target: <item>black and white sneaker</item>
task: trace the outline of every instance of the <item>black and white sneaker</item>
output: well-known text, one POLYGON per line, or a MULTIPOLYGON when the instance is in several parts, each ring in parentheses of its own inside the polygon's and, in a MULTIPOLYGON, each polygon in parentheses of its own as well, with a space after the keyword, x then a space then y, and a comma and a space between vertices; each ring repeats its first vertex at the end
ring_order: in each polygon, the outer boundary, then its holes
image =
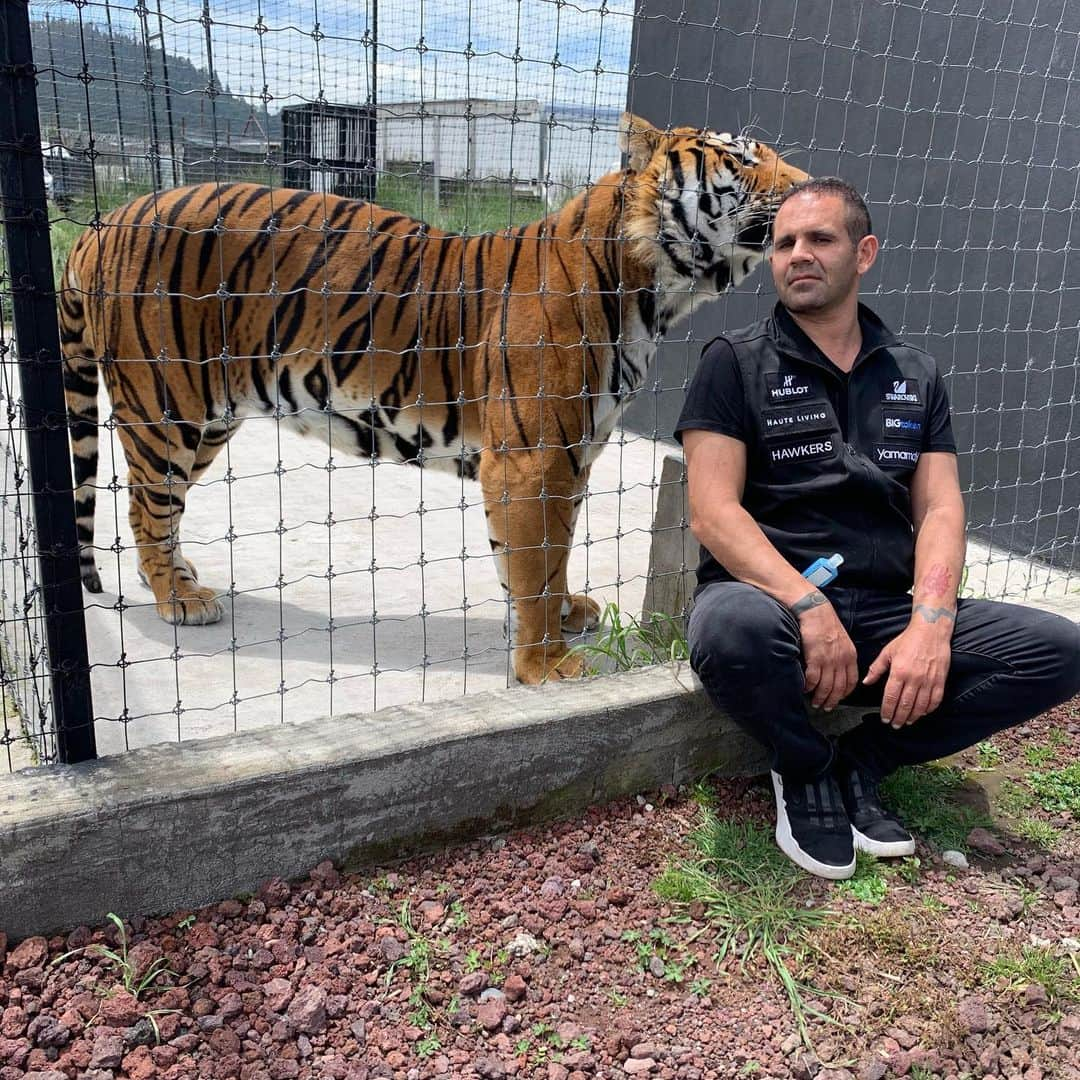
POLYGON ((837 784, 831 773, 809 782, 785 779, 774 770, 771 774, 777 807, 776 841, 781 850, 796 864, 814 875, 833 880, 845 880, 853 875, 856 865, 852 828, 837 784))
POLYGON ((839 757, 834 770, 851 826, 854 849, 879 857, 901 857, 915 854, 915 840, 895 816, 886 811, 880 802, 876 781, 864 770, 839 757))

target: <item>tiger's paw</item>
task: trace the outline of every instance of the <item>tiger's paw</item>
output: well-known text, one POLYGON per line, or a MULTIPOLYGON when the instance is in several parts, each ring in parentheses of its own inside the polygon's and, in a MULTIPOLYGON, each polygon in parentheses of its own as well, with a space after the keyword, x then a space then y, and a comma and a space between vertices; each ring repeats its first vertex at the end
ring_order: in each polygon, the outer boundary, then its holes
POLYGON ((599 604, 592 598, 583 594, 573 594, 564 599, 561 610, 562 626, 563 630, 575 634, 594 629, 599 625, 601 610, 599 604))
POLYGON ((529 685, 580 677, 583 673, 583 662, 580 654, 568 650, 562 644, 558 646, 550 645, 545 649, 541 647, 532 647, 516 650, 514 661, 515 673, 519 682, 529 685))
POLYGON ((201 587, 185 590, 184 594, 173 595, 156 603, 156 609, 159 615, 165 622, 175 625, 207 625, 220 621, 224 613, 224 605, 212 589, 201 587))

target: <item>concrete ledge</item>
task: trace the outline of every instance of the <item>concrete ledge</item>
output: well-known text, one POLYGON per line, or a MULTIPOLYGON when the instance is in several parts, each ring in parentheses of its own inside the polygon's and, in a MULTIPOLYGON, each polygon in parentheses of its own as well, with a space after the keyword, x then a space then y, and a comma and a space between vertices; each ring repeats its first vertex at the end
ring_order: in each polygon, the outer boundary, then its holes
POLYGON ((659 667, 595 679, 482 693, 459 699, 276 727, 191 742, 153 746, 77 766, 34 769, 0 777, 0 927, 13 939, 102 920, 107 913, 151 914, 207 904, 255 887, 270 876, 297 877, 325 858, 351 867, 533 821, 571 815, 591 803, 691 780, 716 769, 731 776, 757 773, 766 767, 761 748, 713 711, 688 668, 659 667))

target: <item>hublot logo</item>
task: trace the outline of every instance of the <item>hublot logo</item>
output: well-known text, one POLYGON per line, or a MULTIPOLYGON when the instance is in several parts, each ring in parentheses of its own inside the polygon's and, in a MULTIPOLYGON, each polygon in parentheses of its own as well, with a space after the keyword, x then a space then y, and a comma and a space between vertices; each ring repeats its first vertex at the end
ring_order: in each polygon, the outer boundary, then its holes
POLYGON ((768 399, 771 403, 787 402, 808 397, 811 392, 811 386, 804 376, 800 376, 796 373, 771 373, 766 375, 768 399))

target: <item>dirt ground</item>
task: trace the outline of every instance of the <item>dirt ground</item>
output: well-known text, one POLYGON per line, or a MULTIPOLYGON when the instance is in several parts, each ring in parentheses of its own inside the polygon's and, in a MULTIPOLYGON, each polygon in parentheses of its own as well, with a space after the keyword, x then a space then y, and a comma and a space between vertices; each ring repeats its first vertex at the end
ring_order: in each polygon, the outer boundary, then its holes
POLYGON ((916 818, 922 833, 916 858, 888 865, 867 860, 853 881, 838 887, 797 874, 773 853, 771 796, 760 781, 715 781, 690 790, 646 793, 593 809, 576 820, 475 842, 387 867, 344 875, 325 862, 300 882, 268 881, 258 892, 199 909, 8 945, 0 933, 0 1080, 241 1078, 247 1080, 484 1077, 584 1078, 640 1076, 691 1079, 753 1077, 881 1080, 887 1077, 1080 1078, 1080 704, 1079 700, 965 753, 952 769, 912 772, 892 794, 916 818))

